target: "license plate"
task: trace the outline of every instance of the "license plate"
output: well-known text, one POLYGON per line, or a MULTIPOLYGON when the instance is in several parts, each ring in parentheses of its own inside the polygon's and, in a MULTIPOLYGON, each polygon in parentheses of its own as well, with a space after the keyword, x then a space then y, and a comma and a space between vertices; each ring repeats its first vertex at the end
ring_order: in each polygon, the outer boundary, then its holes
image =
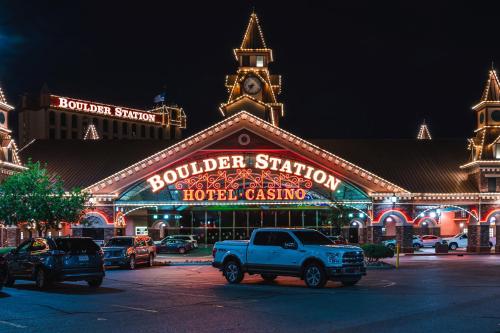
POLYGON ((78 258, 80 262, 87 262, 89 261, 89 257, 85 255, 80 255, 78 258))

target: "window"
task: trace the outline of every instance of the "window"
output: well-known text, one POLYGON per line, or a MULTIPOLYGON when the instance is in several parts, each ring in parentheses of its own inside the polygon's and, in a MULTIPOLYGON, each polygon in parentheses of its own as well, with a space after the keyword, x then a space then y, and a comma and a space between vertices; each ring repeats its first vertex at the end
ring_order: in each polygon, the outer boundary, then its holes
POLYGON ((495 237, 494 236, 494 228, 491 228, 490 226, 489 231, 489 238, 495 237))
POLYGON ((260 245, 262 246, 269 245, 270 232, 263 231, 259 231, 255 236, 253 244, 256 245, 260 245))
POLYGON ((12 148, 7 148, 7 161, 9 162, 13 162, 13 152, 12 148))
POLYGON ((271 240, 270 242, 272 246, 278 246, 282 247, 286 243, 296 243, 292 237, 286 232, 272 232, 271 235, 271 240))
POLYGON ((108 120, 104 119, 106 120, 103 120, 103 132, 107 132, 108 130, 108 120))
POLYGON ((60 118, 61 126, 65 126, 67 125, 66 120, 66 115, 65 113, 61 113, 60 118))
POLYGON ((257 56, 256 59, 256 67, 264 67, 264 56, 257 56))
POLYGON ((77 128, 78 123, 78 119, 76 115, 72 115, 71 119, 72 127, 73 129, 77 128))
POLYGON ((49 114, 49 124, 51 125, 55 125, 55 113, 54 111, 50 111, 49 114))
POLYGON ((494 177, 489 177, 488 179, 487 177, 488 191, 489 192, 496 192, 496 178, 494 177))
POLYGON ((500 144, 498 143, 494 145, 494 147, 493 154, 495 159, 500 159, 500 144))
POLYGON ((242 66, 245 67, 249 67, 250 65, 250 57, 247 55, 243 55, 242 58, 242 66))
POLYGON ((117 133, 118 131, 118 123, 115 119, 115 121, 113 121, 113 133, 117 133))
POLYGON ((324 235, 316 231, 312 230, 310 231, 293 231, 294 235, 305 245, 328 245, 333 243, 324 235))
POLYGON ((142 125, 141 128, 141 137, 144 138, 146 137, 146 129, 145 125, 142 125))
POLYGON ((146 227, 135 227, 135 234, 138 235, 148 235, 148 228, 146 227))
POLYGON ((55 139, 55 129, 53 128, 49 130, 49 139, 55 139))

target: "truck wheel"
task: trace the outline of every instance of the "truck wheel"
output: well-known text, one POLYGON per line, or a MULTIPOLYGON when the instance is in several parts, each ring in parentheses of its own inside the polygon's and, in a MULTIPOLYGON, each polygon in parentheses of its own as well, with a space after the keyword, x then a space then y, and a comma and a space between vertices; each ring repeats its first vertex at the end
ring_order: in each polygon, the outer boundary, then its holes
POLYGON ((458 248, 458 244, 456 243, 452 243, 449 245, 449 249, 452 250, 456 250, 458 248))
POLYGON ((277 277, 277 275, 271 274, 261 274, 261 278, 262 277, 264 281, 269 282, 270 282, 274 281, 277 277))
POLYGON ((225 278, 226 278, 228 282, 232 284, 236 284, 241 282, 244 276, 240 266, 237 262, 233 261, 228 261, 225 265, 223 270, 225 278))
POLYGON ((322 267, 319 265, 315 263, 311 263, 305 268, 304 273, 304 278, 306 285, 310 288, 323 288, 327 281, 326 275, 322 267))
POLYGON ((341 282, 343 286, 352 286, 356 284, 361 280, 359 279, 344 279, 339 282, 341 282))

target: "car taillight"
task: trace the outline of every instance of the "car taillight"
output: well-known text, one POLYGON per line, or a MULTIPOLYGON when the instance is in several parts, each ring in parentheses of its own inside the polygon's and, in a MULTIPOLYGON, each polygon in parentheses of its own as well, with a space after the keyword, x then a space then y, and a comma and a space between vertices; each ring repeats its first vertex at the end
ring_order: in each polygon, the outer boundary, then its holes
POLYGON ((215 247, 212 249, 212 255, 215 259, 215 257, 217 251, 215 247))

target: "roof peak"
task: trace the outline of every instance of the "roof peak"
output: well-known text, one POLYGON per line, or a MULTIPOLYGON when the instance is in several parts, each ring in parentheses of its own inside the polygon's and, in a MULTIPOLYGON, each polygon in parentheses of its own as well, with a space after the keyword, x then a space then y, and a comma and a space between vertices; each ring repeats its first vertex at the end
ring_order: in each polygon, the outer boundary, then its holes
POLYGON ((417 137, 418 140, 431 140, 432 138, 426 122, 424 118, 422 125, 421 123, 420 128, 417 137))
POLYGON ((488 79, 485 86, 481 99, 481 102, 488 101, 496 101, 494 102, 500 101, 500 82, 497 75, 496 71, 492 68, 489 72, 488 79))
POLYGON ((259 21, 259 20, 254 8, 250 16, 248 25, 246 30, 241 44, 240 49, 267 49, 267 48, 259 21))

